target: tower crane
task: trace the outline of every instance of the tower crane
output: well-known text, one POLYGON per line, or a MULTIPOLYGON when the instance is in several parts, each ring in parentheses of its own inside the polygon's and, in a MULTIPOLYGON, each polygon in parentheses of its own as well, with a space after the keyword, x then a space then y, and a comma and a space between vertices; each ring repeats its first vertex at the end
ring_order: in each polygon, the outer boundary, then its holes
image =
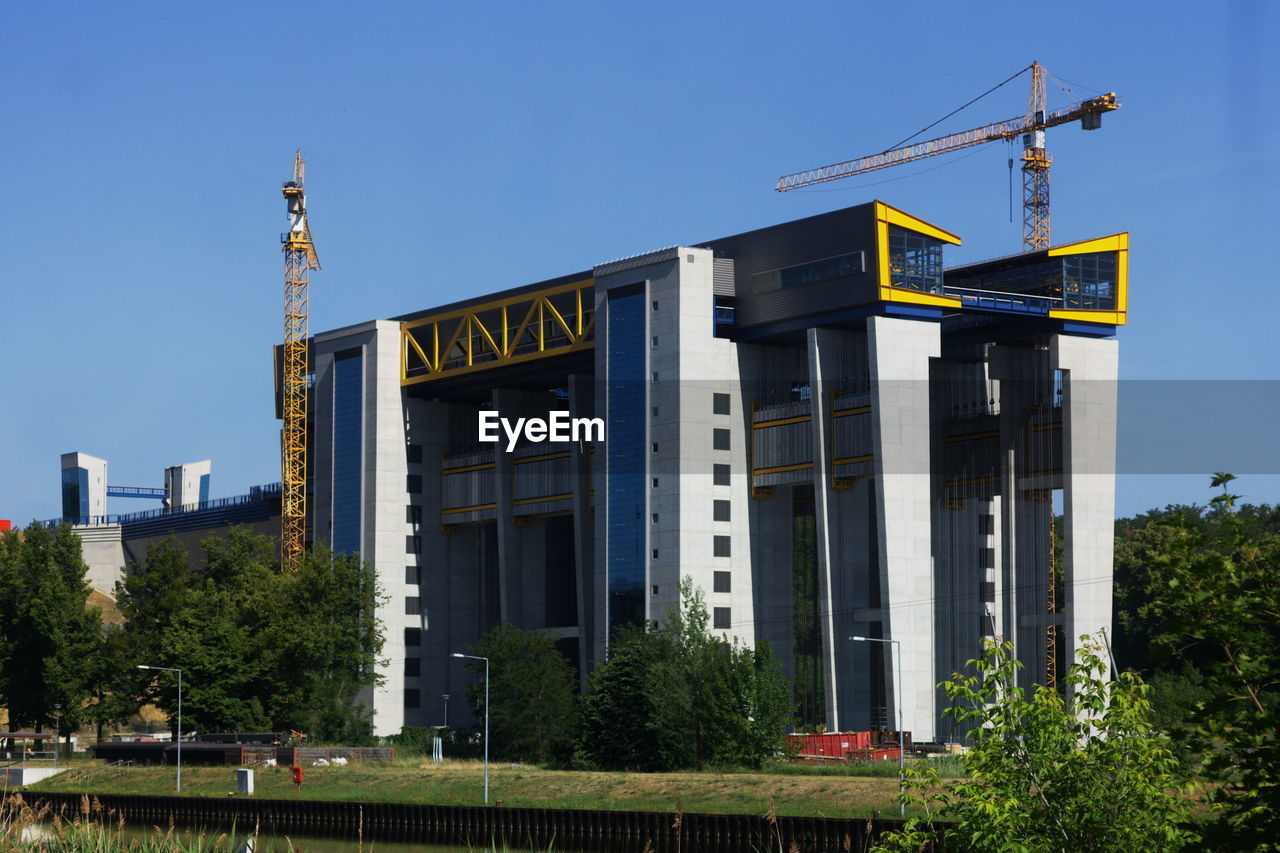
POLYGON ((295 567, 304 553, 306 525, 308 385, 309 365, 308 340, 308 294, 309 272, 320 268, 307 218, 304 190, 304 159, 299 149, 296 153, 292 179, 283 184, 282 192, 287 204, 289 231, 281 237, 284 260, 284 331, 282 385, 282 501, 281 564, 284 568, 295 567))
POLYGON ((1051 113, 1046 110, 1045 67, 1036 61, 1005 81, 1005 84, 1029 69, 1032 75, 1026 115, 855 159, 778 178, 775 190, 782 192, 867 173, 990 142, 1015 139, 1020 136, 1023 146, 1022 162, 1023 188, 1023 240, 1025 252, 1048 248, 1050 241, 1049 174, 1052 157, 1046 152, 1045 129, 1080 119, 1083 130, 1100 129, 1102 114, 1120 108, 1114 92, 1077 102, 1051 113))

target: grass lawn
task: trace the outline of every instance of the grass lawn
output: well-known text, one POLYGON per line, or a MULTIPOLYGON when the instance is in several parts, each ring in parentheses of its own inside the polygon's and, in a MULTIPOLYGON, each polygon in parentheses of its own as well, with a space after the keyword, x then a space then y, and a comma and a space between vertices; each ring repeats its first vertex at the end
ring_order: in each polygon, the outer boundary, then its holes
MULTIPOLYGON (((885 816, 896 813, 897 778, 789 772, 701 772, 646 774, 546 770, 531 766, 491 765, 491 801, 513 807, 603 809, 765 814, 772 808, 779 815, 863 817, 877 811, 885 816)), ((255 773, 256 797, 378 802, 471 805, 482 805, 483 764, 475 761, 449 761, 441 765, 411 761, 388 766, 354 764, 343 767, 306 767, 301 793, 296 792, 287 767, 258 768, 255 773)), ((173 767, 111 767, 92 761, 29 787, 32 791, 47 791, 155 795, 174 795, 173 767)), ((183 767, 183 795, 222 798, 235 791, 234 767, 183 767)))

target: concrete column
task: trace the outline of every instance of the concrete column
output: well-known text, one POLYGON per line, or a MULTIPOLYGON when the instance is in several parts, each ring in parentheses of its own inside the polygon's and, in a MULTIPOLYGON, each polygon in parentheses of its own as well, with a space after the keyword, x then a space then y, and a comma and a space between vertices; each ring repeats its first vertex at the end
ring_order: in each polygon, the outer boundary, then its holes
MULTIPOLYGON (((410 497, 407 491, 406 422, 405 402, 400 384, 400 325, 394 321, 375 321, 371 342, 365 347, 364 476, 363 559, 372 566, 381 590, 404 591, 405 537, 413 531, 405 516, 410 497)), ((421 624, 419 614, 405 615, 402 595, 394 595, 381 617, 387 631, 381 658, 389 661, 381 684, 374 688, 371 706, 375 735, 383 736, 399 732, 404 722, 403 689, 404 627, 421 624)))
POLYGON ((833 592, 832 530, 831 503, 830 417, 827 378, 839 376, 838 360, 840 333, 832 330, 811 328, 806 331, 809 367, 815 509, 815 548, 817 555, 819 587, 819 621, 821 626, 824 669, 824 694, 828 727, 839 729, 841 689, 849 679, 842 680, 839 663, 845 659, 844 646, 851 642, 846 637, 836 637, 833 592))
POLYGON ((877 498, 877 526, 885 638, 901 641, 898 653, 887 655, 887 694, 893 697, 891 716, 895 722, 900 702, 905 726, 919 742, 934 739, 934 604, 932 559, 930 551, 932 532, 930 405, 930 359, 940 357, 940 326, 933 322, 871 316, 867 322, 872 401, 874 464, 877 498), (901 666, 902 696, 897 695, 898 683, 893 668, 901 666))
POLYGON ((1054 335, 1050 345, 1052 367, 1064 371, 1063 412, 1064 560, 1065 626, 1060 643, 1060 668, 1073 662, 1079 635, 1106 631, 1110 640, 1112 624, 1112 570, 1113 564, 1117 404, 1118 344, 1117 340, 1054 335))
MULTIPOLYGON (((579 633, 578 633, 580 688, 585 694, 587 677, 594 667, 597 638, 597 623, 595 606, 595 576, 594 519, 591 515, 592 498, 590 494, 592 464, 603 465, 603 444, 597 446, 583 444, 572 449, 570 458, 573 481, 573 528, 577 583, 576 594, 579 633)), ((572 374, 568 378, 569 406, 572 417, 595 417, 594 381, 590 375, 572 374)))
MULTIPOLYGON (((531 550, 530 534, 535 527, 517 528, 513 518, 514 469, 512 454, 507 452, 505 442, 496 445, 494 466, 499 564, 500 621, 527 629, 545 627, 530 611, 540 604, 545 554, 539 549, 531 550)), ((497 387, 492 394, 493 406, 503 417, 512 420, 528 416, 547 417, 546 395, 497 387)))

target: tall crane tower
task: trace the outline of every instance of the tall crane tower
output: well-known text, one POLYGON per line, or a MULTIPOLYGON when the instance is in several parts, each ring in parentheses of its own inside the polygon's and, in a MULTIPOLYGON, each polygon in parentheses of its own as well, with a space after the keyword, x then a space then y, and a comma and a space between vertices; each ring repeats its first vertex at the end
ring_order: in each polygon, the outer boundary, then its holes
POLYGON ((1052 159, 1046 150, 1045 129, 1080 119, 1083 130, 1100 129, 1102 114, 1120 108, 1114 92, 1083 100, 1053 112, 1047 112, 1045 79, 1048 73, 1040 63, 1034 62, 988 92, 993 91, 1026 71, 1031 70, 1031 84, 1026 115, 933 139, 887 150, 879 153, 778 178, 775 189, 782 192, 870 172, 995 141, 1021 139, 1023 146, 1022 162, 1023 188, 1023 242, 1025 251, 1044 249, 1050 246, 1049 172, 1052 159))
POLYGON ((308 340, 309 328, 308 284, 310 270, 318 270, 320 266, 308 225, 304 191, 304 162, 302 153, 296 151, 292 180, 283 183, 282 192, 287 204, 289 231, 282 236, 284 259, 284 331, 282 385, 282 511, 281 564, 283 568, 293 567, 304 554, 306 527, 308 384, 309 368, 308 340))

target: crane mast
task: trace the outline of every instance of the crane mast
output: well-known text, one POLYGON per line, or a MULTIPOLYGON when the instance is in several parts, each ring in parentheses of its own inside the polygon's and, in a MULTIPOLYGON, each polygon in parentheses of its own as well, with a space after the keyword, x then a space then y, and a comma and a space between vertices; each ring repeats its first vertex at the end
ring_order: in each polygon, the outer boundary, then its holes
POLYGON ((1120 108, 1114 92, 1083 100, 1052 112, 1047 111, 1045 79, 1048 73, 1040 63, 1034 61, 1029 67, 1032 79, 1026 115, 888 150, 875 154, 781 177, 775 185, 775 190, 782 192, 867 173, 995 141, 1012 141, 1021 136, 1023 145, 1023 241, 1026 252, 1046 248, 1050 245, 1049 171, 1052 159, 1046 150, 1045 132, 1048 128, 1079 120, 1084 130, 1100 129, 1102 114, 1120 108))
POLYGON ((1044 123, 1046 109, 1045 70, 1038 62, 1033 62, 1031 87, 1028 104, 1027 125, 1029 129, 1023 134, 1023 233, 1024 251, 1047 249, 1050 244, 1049 173, 1052 158, 1046 150, 1044 123))
POLYGON ((296 153, 292 179, 282 185, 289 221, 289 231, 282 236, 284 259, 284 332, 282 378, 282 498, 281 565, 285 568, 295 567, 305 551, 306 526, 308 386, 309 366, 308 339, 309 335, 308 302, 309 271, 320 267, 308 225, 304 191, 304 159, 299 149, 296 153))

